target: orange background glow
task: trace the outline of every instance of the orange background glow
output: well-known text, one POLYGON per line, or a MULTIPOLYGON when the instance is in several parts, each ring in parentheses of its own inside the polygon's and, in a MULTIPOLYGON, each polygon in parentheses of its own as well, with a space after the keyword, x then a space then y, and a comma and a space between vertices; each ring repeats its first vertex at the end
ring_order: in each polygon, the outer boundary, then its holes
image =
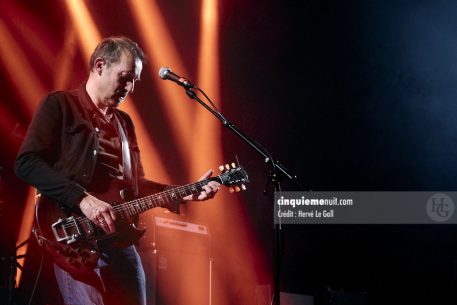
MULTIPOLYGON (((126 26, 120 26, 113 31, 109 24, 121 16, 111 12, 104 13, 90 7, 90 1, 68 0, 56 2, 52 12, 16 1, 2 1, 0 8, 2 15, 0 19, 0 62, 5 84, 14 95, 14 103, 0 103, 2 141, 9 142, 12 134, 17 133, 16 142, 9 146, 8 157, 13 160, 25 131, 39 102, 48 91, 71 89, 86 78, 88 60, 98 41, 103 37, 115 34, 128 36, 137 41, 148 57, 148 62, 143 71, 142 80, 135 92, 120 107, 130 114, 135 124, 144 167, 148 178, 165 183, 181 184, 195 181, 209 169, 213 169, 217 176, 219 165, 236 161, 223 155, 222 124, 198 104, 188 98, 183 90, 171 82, 164 82, 156 75, 161 66, 168 66, 181 75, 192 77, 220 109, 223 105, 220 90, 219 4, 217 0, 201 0, 191 14, 189 32, 193 33, 191 41, 184 45, 182 37, 175 38, 176 31, 170 18, 173 12, 164 10, 164 5, 153 0, 130 0, 122 7, 126 26), (186 48, 195 55, 195 61, 186 56, 186 48), (167 164, 173 164, 176 168, 170 168, 167 164)), ((204 224, 211 231, 211 286, 215 288, 211 292, 212 304, 255 304, 255 294, 253 290, 238 290, 244 286, 255 286, 258 276, 252 266, 265 260, 251 231, 251 224, 244 209, 244 203, 240 194, 230 194, 228 189, 222 188, 216 199, 209 202, 185 205, 182 209, 182 215, 176 219, 188 222, 204 224), (230 268, 231 264, 236 264, 238 268, 230 268), (233 286, 233 280, 240 282, 233 286)), ((20 184, 25 191, 20 195, 13 194, 16 220, 11 227, 17 245, 31 237, 31 230, 34 219, 34 189, 20 184)), ((29 259, 23 259, 18 262, 24 267, 24 275, 18 268, 17 287, 32 282, 36 265, 28 265, 29 259)), ((198 301, 203 292, 192 286, 194 281, 199 282, 198 278, 183 285, 188 304, 202 305, 198 301)), ((149 226, 153 225, 153 217, 157 215, 168 217, 164 210, 146 212, 142 217, 142 222, 149 226)), ((176 244, 186 241, 178 234, 170 237, 169 243, 176 244)), ((191 274, 198 275, 200 266, 189 264, 186 269, 191 274)), ((25 254, 36 241, 32 240, 19 250, 17 254, 25 254)), ((186 274, 176 274, 176 280, 182 279, 186 274)))

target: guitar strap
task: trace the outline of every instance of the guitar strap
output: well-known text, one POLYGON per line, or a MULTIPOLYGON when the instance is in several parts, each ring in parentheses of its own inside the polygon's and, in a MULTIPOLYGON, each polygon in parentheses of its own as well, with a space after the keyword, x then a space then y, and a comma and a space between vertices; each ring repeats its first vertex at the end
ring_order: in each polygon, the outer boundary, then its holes
POLYGON ((122 153, 123 167, 123 175, 125 180, 133 184, 132 177, 132 173, 131 158, 129 146, 128 141, 128 139, 117 115, 114 115, 115 120, 117 125, 117 129, 118 129, 121 142, 122 153))

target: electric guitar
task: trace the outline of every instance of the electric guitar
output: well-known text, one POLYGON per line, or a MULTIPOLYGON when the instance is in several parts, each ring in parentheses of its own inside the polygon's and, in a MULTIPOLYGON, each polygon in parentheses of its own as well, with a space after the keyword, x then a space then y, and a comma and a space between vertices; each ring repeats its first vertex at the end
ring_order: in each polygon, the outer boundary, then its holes
POLYGON ((122 185, 114 185, 106 192, 102 194, 91 194, 99 199, 111 204, 116 214, 116 232, 107 234, 93 223, 79 210, 73 211, 70 215, 66 214, 51 200, 41 195, 36 204, 36 235, 41 245, 42 243, 57 265, 74 276, 83 277, 93 273, 102 249, 108 247, 125 247, 133 244, 141 238, 145 230, 136 226, 139 214, 157 207, 162 207, 174 212, 179 211, 180 201, 186 196, 200 193, 209 181, 216 181, 225 186, 229 187, 232 192, 246 189, 245 184, 249 183, 247 173, 243 168, 232 163, 231 165, 220 166, 221 174, 204 180, 170 189, 148 196, 127 201, 122 198, 122 185))

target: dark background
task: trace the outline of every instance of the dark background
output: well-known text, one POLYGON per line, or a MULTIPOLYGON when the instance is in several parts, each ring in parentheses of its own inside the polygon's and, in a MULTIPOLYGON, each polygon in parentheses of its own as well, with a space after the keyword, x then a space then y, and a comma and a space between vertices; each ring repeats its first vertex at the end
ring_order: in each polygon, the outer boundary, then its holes
MULTIPOLYGON (((266 146, 272 154, 292 172, 298 175, 308 189, 323 191, 337 190, 346 191, 419 191, 456 191, 456 105, 457 5, 451 1, 274 1, 246 5, 241 0, 224 5, 222 41, 224 112, 246 131, 266 146)), ((283 225, 284 253, 281 277, 281 289, 290 292, 319 295, 325 287, 357 294, 366 292, 370 304, 456 304, 456 226, 448 225, 283 225)), ((255 184, 247 194, 248 206, 266 250, 272 249, 271 223, 266 220, 266 215, 272 215, 270 201, 261 195, 264 186, 267 167, 262 165, 262 159, 250 151, 240 152, 235 138, 227 134, 226 151, 243 157, 255 184)), ((284 180, 282 189, 297 190, 294 185, 284 180)))
MULTIPOLYGON (((457 169, 456 146, 457 128, 455 99, 457 95, 457 4, 453 1, 381 1, 258 1, 233 0, 220 2, 220 40, 222 113, 242 130, 262 144, 292 173, 298 176, 308 190, 320 191, 455 191, 457 169)), ((329 287, 349 293, 366 293, 371 304, 413 304, 418 303, 457 304, 457 250, 455 245, 457 228, 453 225, 283 225, 284 251, 281 279, 281 291, 317 295, 329 287)), ((263 195, 268 169, 261 157, 226 129, 223 134, 224 154, 230 159, 236 154, 249 173, 251 181, 248 192, 242 194, 260 244, 272 262, 273 212, 272 188, 269 195, 263 195)), ((197 22, 198 5, 189 1, 160 1, 160 6, 170 23, 176 24, 173 35, 192 76, 197 74, 196 33, 188 25, 197 22)), ((120 33, 136 39, 137 35, 127 15, 122 14, 123 1, 94 1, 91 11, 99 21, 110 5, 116 7, 100 26, 103 34, 120 33)), ((14 154, 12 149, 1 152, 6 199, 11 202, 20 195, 20 185, 12 175, 11 166, 14 154)), ((65 17, 58 2, 46 10, 23 1, 21 5, 37 14, 52 16, 45 24, 50 28, 59 24, 65 17)), ((186 166, 174 160, 170 154, 164 153, 162 157, 167 168, 178 171, 185 171, 186 166)), ((2 82, 3 101, 14 107, 13 90, 7 82, 2 82)), ((160 109, 152 113, 144 103, 142 113, 152 122, 163 123, 160 109)), ((147 74, 138 93, 147 97, 155 90, 147 74)), ((16 147, 20 129, 11 129, 10 147, 16 147)), ((167 134, 152 135, 165 143, 158 150, 169 151, 174 147, 159 139, 167 134)), ((282 190, 298 190, 293 183, 282 181, 282 190)), ((271 277, 259 277, 258 284, 272 284, 271 277)), ((80 76, 87 66, 81 62, 80 76)))

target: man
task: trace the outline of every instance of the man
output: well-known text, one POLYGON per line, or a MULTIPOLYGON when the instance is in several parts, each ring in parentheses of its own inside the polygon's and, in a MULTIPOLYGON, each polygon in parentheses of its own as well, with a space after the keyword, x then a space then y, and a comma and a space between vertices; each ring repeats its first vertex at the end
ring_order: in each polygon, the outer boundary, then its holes
MULTIPOLYGON (((87 218, 107 234, 115 232, 116 215, 112 205, 92 195, 104 193, 119 181, 127 183, 136 196, 164 191, 168 186, 145 179, 138 148, 133 124, 129 116, 124 112, 116 109, 133 89, 140 76, 145 57, 143 52, 136 43, 125 37, 110 37, 100 42, 91 56, 89 76, 86 82, 76 90, 54 92, 47 95, 42 102, 31 123, 16 160, 16 172, 19 178, 35 186, 40 193, 56 202, 59 208, 68 213, 79 209, 87 218)), ((133 245, 125 248, 105 248, 95 271, 97 279, 75 277, 55 264, 54 269, 58 284, 65 304, 99 304, 145 304, 145 283, 144 272, 138 254, 133 245)), ((219 183, 212 181, 205 185, 201 193, 184 197, 182 201, 197 200, 205 200, 213 197, 219 189, 219 183)), ((213 170, 209 170, 200 180, 206 179, 211 176, 213 170)))

